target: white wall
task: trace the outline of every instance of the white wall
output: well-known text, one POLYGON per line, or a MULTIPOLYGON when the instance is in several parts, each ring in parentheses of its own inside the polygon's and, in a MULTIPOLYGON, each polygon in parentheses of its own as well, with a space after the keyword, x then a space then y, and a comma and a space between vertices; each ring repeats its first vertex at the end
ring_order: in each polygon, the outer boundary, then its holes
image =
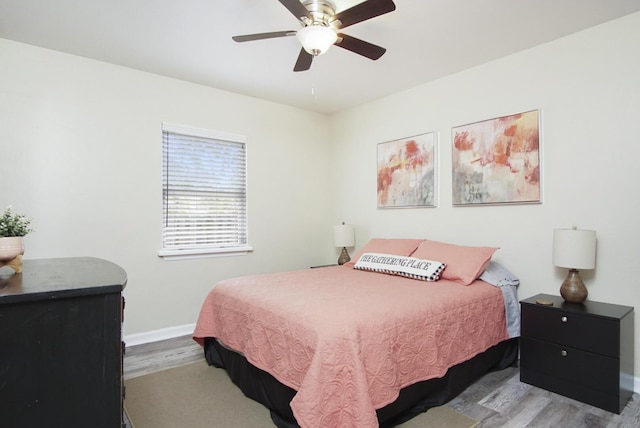
POLYGON ((329 178, 328 117, 163 77, 0 39, 0 209, 12 204, 15 210, 32 218, 35 231, 25 238, 26 258, 48 258, 91 255, 115 262, 127 271, 125 335, 194 323, 207 290, 219 279, 261 272, 301 268, 329 262, 338 255, 332 243, 332 222, 328 220, 329 178), (248 139, 249 238, 255 252, 245 256, 167 262, 155 255, 161 244, 161 125, 163 121, 245 135, 248 139))
MULTIPOLYGON (((418 237, 468 245, 501 246, 495 257, 521 278, 519 297, 524 298, 540 293, 559 294, 559 287, 566 275, 566 270, 553 267, 551 257, 553 229, 573 226, 596 230, 598 239, 597 268, 581 273, 590 294, 588 299, 633 306, 640 312, 640 261, 640 229, 637 223, 640 212, 640 56, 637 49, 640 36, 640 12, 606 24, 344 112, 332 118, 332 141, 336 188, 335 213, 356 225, 357 248, 373 237, 418 237), (451 128, 458 125, 539 108, 542 114, 543 182, 543 204, 530 205, 452 207, 451 158, 451 128), (376 144, 429 131, 439 132, 439 203, 437 208, 382 210, 376 209, 376 144)), ((640 316, 636 315, 635 341, 636 375, 640 372, 640 316)))
MULTIPOLYGON (((637 195, 640 155, 640 60, 636 41, 640 38, 640 13, 341 113, 331 118, 242 96, 0 39, 0 209, 9 204, 33 218, 36 231, 26 238, 26 258, 96 256, 119 263, 128 273, 126 335, 193 323, 206 292, 218 279, 252 273, 298 268, 331 262, 337 255, 330 239, 333 222, 344 220, 357 226, 357 248, 373 237, 421 237, 469 245, 501 246, 495 256, 521 278, 520 298, 542 292, 556 294, 567 271, 553 267, 551 260, 552 229, 572 226, 595 229, 599 235, 597 269, 583 273, 592 300, 631 305, 640 310, 640 287, 633 282, 640 277, 640 233, 635 221, 639 213, 637 195), (249 139, 249 190, 250 242, 256 250, 248 256, 166 262, 155 256, 160 244, 161 211, 160 122, 165 121, 247 135, 249 139), (544 203, 534 205, 451 207, 451 127, 529 109, 541 109, 544 203), (376 209, 376 143, 431 131, 439 131, 439 207, 427 209, 381 210, 376 209)), ((636 328, 636 373, 640 373, 640 328, 636 328)))

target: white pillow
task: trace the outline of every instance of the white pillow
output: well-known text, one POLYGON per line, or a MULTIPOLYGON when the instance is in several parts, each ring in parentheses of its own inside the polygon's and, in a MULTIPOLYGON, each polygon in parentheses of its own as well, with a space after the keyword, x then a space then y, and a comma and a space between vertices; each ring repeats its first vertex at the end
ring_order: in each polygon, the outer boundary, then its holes
POLYGON ((520 284, 519 278, 517 277, 506 268, 497 262, 491 261, 486 267, 484 272, 480 275, 479 279, 495 286, 516 286, 520 284))
POLYGON ((417 258, 377 253, 363 253, 353 267, 357 269, 377 272, 402 276, 414 279, 429 281, 436 281, 440 279, 440 275, 446 266, 444 263, 436 261, 420 259, 417 258))

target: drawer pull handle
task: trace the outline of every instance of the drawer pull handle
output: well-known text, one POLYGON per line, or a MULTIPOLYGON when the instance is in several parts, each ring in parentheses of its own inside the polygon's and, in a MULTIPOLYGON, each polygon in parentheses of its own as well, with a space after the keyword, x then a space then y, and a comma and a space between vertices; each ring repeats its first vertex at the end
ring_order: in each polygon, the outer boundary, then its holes
POLYGON ((562 350, 561 352, 561 356, 564 357, 566 357, 568 354, 566 350, 562 350))
POLYGON ((562 322, 566 323, 568 320, 569 319, 565 316, 562 316, 561 319, 562 322))

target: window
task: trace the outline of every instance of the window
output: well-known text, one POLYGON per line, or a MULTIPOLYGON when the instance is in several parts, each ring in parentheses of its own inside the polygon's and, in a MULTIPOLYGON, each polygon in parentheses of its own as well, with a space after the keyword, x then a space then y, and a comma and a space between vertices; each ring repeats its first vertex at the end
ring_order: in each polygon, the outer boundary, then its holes
POLYGON ((198 257, 211 254, 234 253, 243 253, 251 250, 247 240, 246 159, 246 137, 205 130, 189 128, 164 123, 162 127, 163 143, 163 246, 158 255, 167 258, 198 257))

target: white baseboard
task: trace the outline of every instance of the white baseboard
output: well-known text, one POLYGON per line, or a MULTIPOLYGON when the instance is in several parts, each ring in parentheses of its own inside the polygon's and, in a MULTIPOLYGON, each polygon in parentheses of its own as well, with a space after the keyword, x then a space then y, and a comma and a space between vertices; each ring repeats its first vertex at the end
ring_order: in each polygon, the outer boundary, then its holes
POLYGON ((152 331, 128 335, 125 335, 123 339, 127 347, 132 346, 155 342, 187 335, 191 335, 193 332, 196 324, 191 324, 166 328, 152 331))
MULTIPOLYGON (((167 328, 124 336, 124 341, 127 346, 132 346, 150 343, 192 334, 196 324, 191 324, 167 328)), ((634 377, 634 392, 640 393, 640 377, 634 377)))

